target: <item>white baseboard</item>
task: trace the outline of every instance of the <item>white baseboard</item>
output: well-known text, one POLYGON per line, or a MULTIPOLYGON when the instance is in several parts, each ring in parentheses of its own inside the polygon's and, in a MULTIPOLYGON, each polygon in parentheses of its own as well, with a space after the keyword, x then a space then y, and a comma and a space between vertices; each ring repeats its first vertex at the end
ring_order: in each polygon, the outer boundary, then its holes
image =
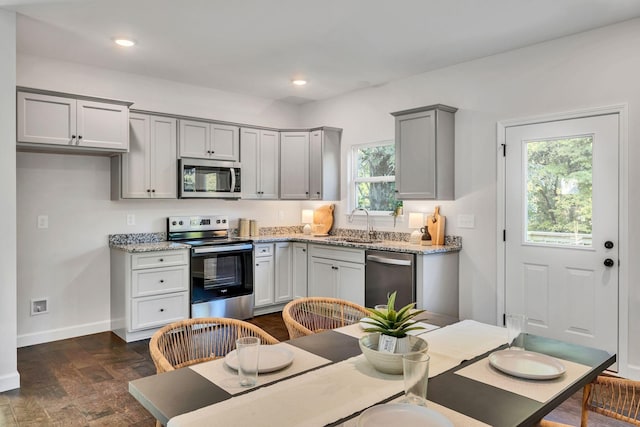
POLYGON ((8 375, 0 376, 0 392, 16 389, 20 387, 20 376, 18 372, 16 372, 8 375))
POLYGON ((108 320, 103 321, 74 326, 65 328, 53 329, 45 331, 19 335, 17 337, 17 348, 33 345, 82 336, 111 330, 111 321, 108 320))

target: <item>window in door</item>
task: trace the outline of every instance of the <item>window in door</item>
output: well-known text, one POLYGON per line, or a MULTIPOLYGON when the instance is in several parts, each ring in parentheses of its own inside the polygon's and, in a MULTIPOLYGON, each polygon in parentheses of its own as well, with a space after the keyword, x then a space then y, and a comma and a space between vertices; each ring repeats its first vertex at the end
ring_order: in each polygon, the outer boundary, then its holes
POLYGON ((526 177, 525 242, 535 244, 587 247, 592 247, 592 169, 593 135, 587 135, 556 139, 527 141, 523 151, 526 177))
POLYGON ((366 209, 371 213, 390 214, 396 206, 395 191, 395 146, 393 141, 384 141, 375 143, 356 145, 352 148, 353 165, 352 170, 352 207, 366 209))

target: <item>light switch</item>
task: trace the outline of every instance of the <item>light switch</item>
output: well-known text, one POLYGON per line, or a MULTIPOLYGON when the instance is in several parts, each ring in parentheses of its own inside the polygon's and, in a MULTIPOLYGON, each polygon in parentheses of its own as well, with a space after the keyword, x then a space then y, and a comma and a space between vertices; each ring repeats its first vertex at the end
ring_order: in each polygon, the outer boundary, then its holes
POLYGON ((39 215, 37 218, 37 228, 42 229, 47 229, 48 227, 48 216, 46 215, 39 215))
POLYGON ((127 221, 127 225, 135 225, 135 215, 133 214, 127 214, 126 221, 127 221))
POLYGON ((458 228, 467 228, 471 229, 475 228, 475 216, 471 214, 461 214, 457 216, 457 224, 458 228))

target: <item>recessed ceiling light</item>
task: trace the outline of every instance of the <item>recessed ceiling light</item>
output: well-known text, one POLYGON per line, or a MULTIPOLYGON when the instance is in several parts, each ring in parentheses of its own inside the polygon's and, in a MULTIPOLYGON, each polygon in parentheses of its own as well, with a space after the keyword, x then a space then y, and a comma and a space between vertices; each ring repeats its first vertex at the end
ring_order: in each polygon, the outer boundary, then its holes
POLYGON ((127 47, 131 47, 135 45, 136 43, 134 40, 122 38, 114 38, 114 42, 120 46, 127 47))
POLYGON ((302 79, 294 79, 296 80, 292 80, 293 85, 302 86, 307 84, 307 81, 302 79))

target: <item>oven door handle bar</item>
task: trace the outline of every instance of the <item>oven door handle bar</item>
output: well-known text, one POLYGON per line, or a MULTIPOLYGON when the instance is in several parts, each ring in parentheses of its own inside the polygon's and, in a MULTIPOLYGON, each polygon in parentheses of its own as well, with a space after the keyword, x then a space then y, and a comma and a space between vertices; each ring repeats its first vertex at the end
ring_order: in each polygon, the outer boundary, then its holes
POLYGON ((193 254, 200 254, 215 253, 235 251, 244 250, 252 250, 253 246, 252 244, 233 244, 229 245, 223 245, 208 247, 193 248, 193 254))

